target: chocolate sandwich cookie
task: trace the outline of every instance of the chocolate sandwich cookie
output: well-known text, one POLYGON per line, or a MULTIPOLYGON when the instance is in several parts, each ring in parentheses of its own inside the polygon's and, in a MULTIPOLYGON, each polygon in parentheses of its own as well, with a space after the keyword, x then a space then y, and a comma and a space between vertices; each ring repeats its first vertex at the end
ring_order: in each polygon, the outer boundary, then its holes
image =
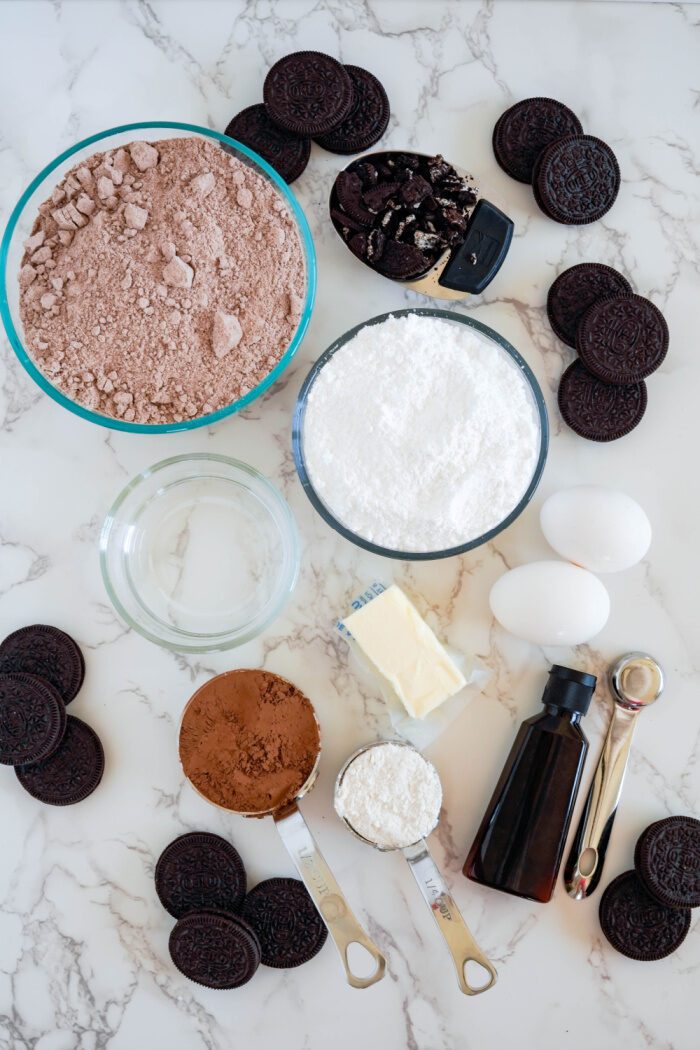
POLYGON ((593 374, 607 383, 626 384, 639 382, 653 373, 665 359, 669 343, 669 332, 663 315, 651 301, 639 295, 620 295, 596 303, 587 311, 579 324, 576 345, 582 361, 593 374))
POLYGON ((332 57, 316 51, 299 51, 283 57, 269 70, 264 83, 263 96, 269 115, 275 123, 295 134, 313 137, 326 134, 344 121, 351 111, 354 99, 353 81, 344 66, 332 57))
POLYGON ((700 820, 687 816, 675 816, 660 820, 650 825, 640 836, 635 849, 635 868, 647 891, 665 905, 674 908, 689 908, 700 907, 700 820))
POLYGON ((237 140, 256 152, 275 169, 287 183, 291 183, 302 174, 309 161, 311 145, 310 139, 285 130, 271 119, 263 103, 248 107, 234 116, 226 127, 225 134, 237 140))
POLYGON ((581 436, 590 440, 602 442, 617 440, 632 431, 641 421, 647 406, 647 390, 644 382, 627 385, 614 385, 606 383, 595 376, 577 359, 566 370, 561 378, 558 393, 558 403, 562 416, 569 427, 581 436))
POLYGON ((389 101, 383 85, 373 74, 363 68, 347 64, 345 68, 351 78, 354 94, 352 108, 344 120, 327 134, 315 136, 315 140, 323 149, 340 154, 349 154, 361 152, 369 148, 380 140, 387 128, 390 115, 389 101))
POLYGON ((303 964, 315 956, 323 946, 327 937, 327 930, 306 889, 301 881, 291 878, 272 878, 259 883, 245 898, 241 914, 255 931, 261 946, 261 962, 268 966, 278 968, 292 968, 303 964))
POLYGON ((50 625, 36 624, 15 630, 0 645, 0 673, 22 672, 38 676, 55 688, 67 705, 77 695, 85 676, 85 665, 81 650, 75 641, 63 631, 50 625))
POLYGON ((212 989, 231 989, 239 987, 249 981, 259 967, 261 956, 260 945, 254 932, 246 922, 237 916, 210 912, 192 912, 178 919, 170 935, 169 948, 172 960, 179 971, 190 980, 212 989))
POLYGON ((246 890, 246 871, 240 856, 232 844, 215 834, 204 832, 193 832, 182 835, 167 846, 156 863, 155 876, 156 891, 164 908, 177 919, 192 911, 217 910, 225 912, 237 912, 242 904, 246 890))
POLYGON ((559 339, 570 347, 576 347, 576 336, 579 324, 587 310, 602 299, 615 296, 632 294, 632 289, 626 278, 613 268, 600 263, 583 263, 571 267, 561 273, 556 279, 550 288, 547 299, 547 313, 550 325, 559 339))
POLYGON ((552 143, 566 136, 582 134, 583 128, 577 116, 565 105, 553 99, 542 97, 535 97, 520 101, 504 112, 495 125, 492 140, 494 154, 499 165, 510 177, 530 185, 535 161, 542 151, 552 143))
POLYGON ((41 762, 55 751, 62 740, 66 727, 66 714, 65 705, 59 694, 51 685, 37 677, 23 673, 0 673, 0 763, 10 765, 41 762))
POLYGON ((549 218, 566 225, 583 225, 598 220, 610 210, 618 194, 620 185, 620 170, 612 149, 600 139, 590 135, 571 135, 551 144, 540 154, 535 163, 532 176, 533 193, 540 208, 549 218))
POLYGON ((612 881, 603 893, 599 909, 600 924, 605 937, 616 950, 629 958, 641 961, 654 961, 666 957, 678 948, 685 938, 690 927, 691 909, 666 907, 648 893, 634 870, 623 873, 612 881))
POLYGON ((50 805, 63 806, 75 804, 87 798, 98 786, 103 776, 105 765, 104 751, 100 740, 94 729, 78 718, 68 715, 64 736, 57 748, 49 757, 36 764, 16 766, 16 775, 23 788, 37 800, 50 805))

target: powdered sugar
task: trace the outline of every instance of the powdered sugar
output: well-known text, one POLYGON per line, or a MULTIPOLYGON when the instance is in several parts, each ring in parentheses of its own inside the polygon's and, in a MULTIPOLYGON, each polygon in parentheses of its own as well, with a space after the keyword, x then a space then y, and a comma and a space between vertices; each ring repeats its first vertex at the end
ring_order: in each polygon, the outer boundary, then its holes
POLYGON ((398 848, 412 844, 428 835, 437 823, 442 800, 441 784, 436 769, 413 748, 389 742, 371 747, 352 761, 345 772, 336 793, 335 804, 338 814, 346 819, 353 829, 363 837, 380 846, 398 848))
POLYGON ((304 422, 303 448, 308 474, 320 499, 347 528, 379 546, 406 552, 424 552, 448 549, 477 537, 499 524, 518 504, 534 474, 539 451, 540 429, 533 398, 525 379, 510 357, 467 326, 428 316, 410 314, 364 328, 324 365, 310 389, 304 422))
POLYGON ((47 378, 68 396, 93 411, 139 423, 168 423, 211 413, 244 396, 274 368, 289 345, 299 322, 306 284, 304 258, 295 223, 277 189, 252 168, 214 144, 195 136, 151 142, 134 142, 121 149, 92 155, 68 172, 39 211, 20 269, 20 308, 27 350, 47 378))

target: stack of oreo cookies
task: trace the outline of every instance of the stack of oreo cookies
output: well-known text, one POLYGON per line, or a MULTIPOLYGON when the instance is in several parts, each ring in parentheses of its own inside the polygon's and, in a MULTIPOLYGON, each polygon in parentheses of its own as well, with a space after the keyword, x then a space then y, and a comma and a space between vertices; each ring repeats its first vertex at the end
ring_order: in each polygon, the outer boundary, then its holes
POLYGON ((327 930, 302 882, 289 878, 274 878, 263 881, 246 894, 247 876, 241 857, 230 842, 207 831, 183 834, 169 844, 160 856, 155 869, 156 892, 163 906, 177 921, 170 934, 169 949, 174 964, 188 979, 212 989, 234 989, 248 982, 261 964, 276 968, 294 968, 312 959, 326 942, 327 930))
POLYGON ((385 89, 373 74, 358 66, 343 65, 331 56, 315 51, 294 52, 279 60, 268 72, 263 89, 264 102, 244 109, 229 122, 224 133, 257 151, 290 184, 304 171, 309 159, 312 139, 323 148, 334 153, 349 154, 360 152, 375 144, 385 132, 390 116, 389 104, 385 89))
POLYGON ((558 398, 560 410, 565 421, 579 435, 591 440, 606 442, 620 438, 635 428, 643 417, 647 403, 646 378, 660 366, 665 358, 669 343, 668 327, 662 314, 651 301, 635 294, 627 279, 611 267, 598 263, 584 263, 569 268, 557 277, 547 295, 547 313, 552 329, 563 342, 577 349, 579 357, 566 370, 561 378, 558 398))
POLYGON ((606 889, 601 900, 599 914, 602 930, 607 939, 616 950, 630 958, 642 961, 652 961, 664 958, 677 949, 686 937, 691 923, 691 909, 700 906, 700 820, 686 815, 661 819, 647 827, 636 844, 634 860, 635 867, 614 879, 606 889))
POLYGON ((100 783, 104 770, 104 752, 99 738, 92 728, 79 718, 66 714, 66 707, 76 696, 84 680, 85 666, 81 650, 70 636, 53 626, 38 624, 19 629, 8 636, 0 645, 0 763, 14 766, 18 781, 26 791, 39 801, 52 805, 63 806, 77 803, 88 797, 100 783))
POLYGON ((518 102, 501 115, 494 128, 492 141, 495 157, 500 167, 514 179, 531 185, 538 206, 550 218, 567 225, 581 225, 593 222, 605 215, 613 205, 620 188, 620 169, 612 149, 599 138, 584 133, 579 119, 565 104, 549 98, 535 97, 518 102))

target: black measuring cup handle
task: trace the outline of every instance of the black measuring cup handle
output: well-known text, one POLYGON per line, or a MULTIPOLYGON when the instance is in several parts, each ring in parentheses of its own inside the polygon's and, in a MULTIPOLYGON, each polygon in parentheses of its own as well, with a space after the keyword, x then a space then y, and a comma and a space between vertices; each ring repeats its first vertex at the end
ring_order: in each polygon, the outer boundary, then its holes
POLYGON ((439 284, 450 289, 467 293, 478 294, 487 287, 500 268, 506 256, 512 239, 514 226, 513 221, 490 202, 482 199, 476 205, 470 218, 464 241, 453 253, 438 280, 439 284))

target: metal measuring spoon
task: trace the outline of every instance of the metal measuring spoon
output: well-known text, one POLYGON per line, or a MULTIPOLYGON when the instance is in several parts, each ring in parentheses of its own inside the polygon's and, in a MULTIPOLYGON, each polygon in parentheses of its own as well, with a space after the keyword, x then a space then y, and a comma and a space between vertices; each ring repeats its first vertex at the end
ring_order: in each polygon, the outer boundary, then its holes
POLYGON ((658 700, 664 689, 664 674, 658 663, 649 654, 634 652, 621 657, 609 670, 609 680, 614 702, 612 717, 600 757, 565 869, 564 880, 568 895, 577 900, 585 899, 594 891, 600 881, 607 848, 621 793, 637 716, 641 710, 658 700))
MULTIPOLYGON (((385 977, 386 959, 364 930, 352 911, 338 883, 324 859, 298 806, 299 801, 310 792, 317 780, 321 756, 320 731, 319 726, 319 745, 312 770, 295 797, 283 806, 262 811, 238 811, 231 807, 221 805, 206 796, 182 768, 186 778, 195 791, 210 804, 226 811, 250 818, 272 816, 279 834, 340 955, 348 983, 355 988, 368 988, 385 977), (353 973, 348 955, 349 946, 358 943, 375 962, 375 970, 364 978, 353 973)), ((198 696, 196 692, 184 709, 180 725, 181 732, 188 708, 198 696)), ((236 671, 226 673, 236 675, 236 671)))
MULTIPOLYGON (((497 970, 480 948, 468 927, 448 889, 443 877, 429 852, 425 838, 404 847, 385 846, 369 839, 357 832, 340 810, 338 803, 338 793, 344 777, 351 764, 361 755, 373 748, 390 744, 416 750, 407 742, 400 740, 381 740, 360 748, 349 757, 340 770, 335 784, 335 808, 339 817, 354 836, 381 852, 392 852, 400 849, 407 861, 421 892, 446 943, 456 969, 458 982, 462 992, 468 995, 476 995, 488 990, 497 982, 497 970), (489 980, 482 985, 472 987, 466 975, 466 965, 470 962, 475 963, 488 973, 489 980)), ((437 827, 439 816, 429 834, 437 827)))

